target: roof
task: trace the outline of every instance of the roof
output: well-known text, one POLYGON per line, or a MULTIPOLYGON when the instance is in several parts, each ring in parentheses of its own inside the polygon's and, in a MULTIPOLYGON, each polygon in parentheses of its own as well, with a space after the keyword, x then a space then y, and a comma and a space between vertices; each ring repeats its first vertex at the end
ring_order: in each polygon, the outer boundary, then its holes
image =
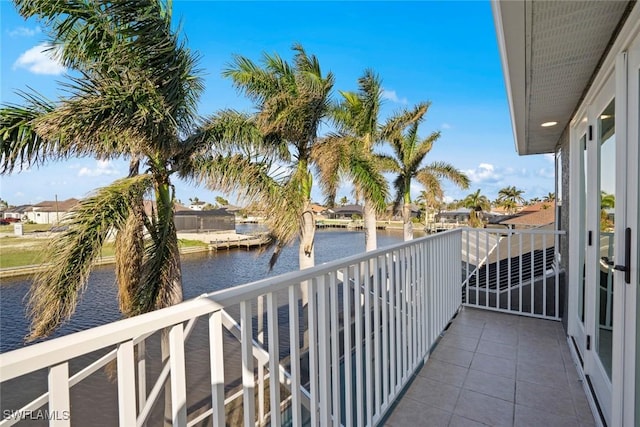
POLYGON ((544 225, 551 224, 555 222, 555 211, 552 207, 548 209, 543 209, 535 211, 526 212, 522 212, 509 219, 500 222, 500 224, 517 225, 539 226, 544 225))
POLYGON ((618 32, 633 7, 637 7, 635 2, 626 0, 594 1, 556 1, 534 0, 524 1, 492 0, 492 6, 508 97, 517 152, 522 155, 553 152, 561 136, 584 96, 618 32), (543 123, 556 121, 557 125, 549 127, 540 127, 543 123))
POLYGON ((31 209, 33 205, 18 205, 20 206, 15 206, 6 208, 4 211, 6 213, 23 213, 30 210, 31 209))
POLYGON ((43 201, 34 205, 32 205, 32 209, 41 212, 68 212, 78 204, 79 200, 74 198, 70 198, 70 199, 58 201, 43 201))
POLYGON ((525 213, 536 212, 542 210, 551 210, 553 211, 554 206, 554 202, 552 201, 547 202, 543 201, 542 202, 538 202, 524 207, 520 212, 521 213, 525 213))
POLYGON ((334 207, 333 210, 334 213, 338 213, 353 212, 362 213, 363 209, 364 208, 360 205, 354 204, 351 204, 342 206, 336 207, 334 207))

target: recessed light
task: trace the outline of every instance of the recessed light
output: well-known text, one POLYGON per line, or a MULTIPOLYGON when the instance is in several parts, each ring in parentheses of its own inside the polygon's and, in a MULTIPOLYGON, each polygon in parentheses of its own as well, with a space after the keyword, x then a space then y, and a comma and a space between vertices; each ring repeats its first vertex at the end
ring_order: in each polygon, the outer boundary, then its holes
POLYGON ((556 125, 559 123, 556 121, 550 121, 541 124, 541 127, 551 127, 556 125))
POLYGON ((600 116, 600 119, 604 120, 607 119, 611 118, 613 116, 611 115, 604 114, 600 116))

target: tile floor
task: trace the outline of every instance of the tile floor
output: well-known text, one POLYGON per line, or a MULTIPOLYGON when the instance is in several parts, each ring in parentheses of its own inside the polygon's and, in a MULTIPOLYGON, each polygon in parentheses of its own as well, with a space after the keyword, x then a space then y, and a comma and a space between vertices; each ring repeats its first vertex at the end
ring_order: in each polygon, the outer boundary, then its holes
POLYGON ((561 323, 482 310, 463 308, 436 347, 425 366, 421 369, 385 424, 391 427, 418 426, 441 427, 478 426, 557 427, 580 426, 595 426, 594 420, 569 350, 561 323))

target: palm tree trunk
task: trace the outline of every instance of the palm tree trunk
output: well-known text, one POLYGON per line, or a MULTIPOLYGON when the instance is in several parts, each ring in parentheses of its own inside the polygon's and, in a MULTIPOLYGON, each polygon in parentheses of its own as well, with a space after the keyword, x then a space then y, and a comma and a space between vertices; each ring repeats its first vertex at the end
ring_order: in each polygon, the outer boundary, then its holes
POLYGON ((404 241, 408 241, 413 239, 413 225, 411 221, 411 207, 409 203, 404 203, 403 208, 402 214, 403 220, 403 237, 404 241))
POLYGON ((371 251, 377 249, 377 225, 376 214, 374 206, 371 202, 365 199, 363 209, 364 232, 365 238, 365 251, 371 251))
MULTIPOLYGON (((314 243, 315 233, 315 219, 310 207, 310 201, 305 202, 305 209, 300 218, 300 234, 299 257, 299 266, 300 270, 313 267, 315 264, 315 247, 314 243)), ((305 282, 301 284, 301 298, 303 306, 307 305, 308 299, 308 290, 305 282)))

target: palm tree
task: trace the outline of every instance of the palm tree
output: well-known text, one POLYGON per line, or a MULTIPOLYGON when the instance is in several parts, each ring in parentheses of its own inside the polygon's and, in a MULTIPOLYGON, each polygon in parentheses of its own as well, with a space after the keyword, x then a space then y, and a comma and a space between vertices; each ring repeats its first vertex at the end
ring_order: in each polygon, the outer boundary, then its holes
POLYGON ((470 218, 469 222, 471 227, 480 227, 483 223, 482 219, 483 215, 483 212, 490 209, 490 204, 489 199, 485 196, 481 194, 481 190, 479 188, 477 191, 468 195, 462 202, 464 206, 470 210, 470 218))
POLYGON ((328 205, 333 202, 341 176, 345 175, 353 179, 355 186, 355 197, 357 201, 362 196, 365 239, 365 251, 377 249, 376 216, 385 209, 385 201, 387 194, 387 182, 375 166, 372 151, 374 145, 380 142, 380 131, 378 123, 378 117, 382 99, 381 79, 371 70, 366 70, 358 80, 358 92, 340 92, 343 99, 332 108, 331 115, 338 130, 325 138, 315 147, 313 156, 317 165, 324 192, 328 195, 328 205))
POLYGON ((554 202, 556 198, 555 193, 551 192, 550 192, 544 197, 543 201, 546 202, 554 202))
POLYGON ((243 56, 236 56, 232 64, 223 71, 223 76, 230 78, 237 89, 253 101, 256 109, 255 124, 264 139, 273 143, 279 150, 276 166, 277 172, 263 175, 261 183, 255 187, 261 189, 253 194, 271 202, 263 204, 267 210, 268 226, 276 238, 276 247, 270 263, 273 267, 282 247, 299 236, 299 264, 301 269, 314 266, 314 250, 315 220, 311 209, 312 171, 312 149, 318 142, 318 129, 330 108, 330 96, 335 77, 330 72, 323 76, 318 59, 313 55, 308 55, 301 45, 293 45, 294 57, 291 64, 277 55, 263 54, 262 66, 243 56))
MULTIPOLYGON (((120 310, 127 317, 177 303, 182 300, 181 272, 177 236, 173 218, 176 199, 171 177, 176 171, 193 178, 205 166, 225 176, 216 178, 221 185, 244 185, 246 180, 234 163, 226 158, 217 165, 196 162, 211 145, 206 133, 195 126, 200 120, 196 113, 196 105, 204 86, 196 70, 197 57, 183 44, 171 28, 170 2, 155 0, 106 3, 92 2, 20 1, 15 2, 23 18, 38 17, 51 26, 51 45, 60 46, 60 59, 78 74, 65 83, 68 96, 54 103, 35 93, 21 92, 25 105, 5 105, 0 110, 1 159, 0 170, 5 175, 24 165, 40 164, 48 159, 64 159, 73 156, 90 156, 100 159, 131 158, 129 176, 98 190, 80 202, 78 207, 66 220, 67 230, 51 242, 47 252, 51 267, 36 277, 29 292, 28 308, 31 319, 30 340, 46 336, 71 316, 87 284, 90 271, 109 235, 115 231, 116 272, 120 310), (151 213, 144 213, 143 198, 151 194, 155 200, 151 213), (140 166, 144 166, 145 173, 139 174, 140 166)), ((206 120, 203 129, 214 125, 206 120)), ((221 159, 209 156, 208 161, 221 159)))
POLYGON ((448 179, 456 185, 464 189, 468 188, 469 180, 467 176, 450 164, 445 162, 435 162, 422 167, 425 158, 431 150, 435 141, 439 138, 441 132, 433 132, 428 136, 422 139, 418 134, 418 129, 431 103, 418 104, 413 110, 404 111, 390 120, 385 129, 385 134, 389 135, 389 140, 394 156, 379 155, 378 158, 384 170, 396 174, 393 184, 395 191, 394 207, 396 211, 402 203, 403 229, 404 240, 411 240, 413 236, 411 220, 411 183, 414 178, 428 189, 435 194, 442 194, 441 179, 448 179))
POLYGON ((416 201, 422 208, 425 212, 425 224, 434 213, 435 212, 439 212, 444 205, 444 193, 441 188, 430 188, 421 191, 416 201))
POLYGON ((517 208, 518 204, 522 204, 526 200, 522 196, 524 190, 517 189, 515 186, 509 186, 499 190, 498 195, 497 202, 499 206, 503 206, 507 211, 509 213, 514 213, 517 208))

